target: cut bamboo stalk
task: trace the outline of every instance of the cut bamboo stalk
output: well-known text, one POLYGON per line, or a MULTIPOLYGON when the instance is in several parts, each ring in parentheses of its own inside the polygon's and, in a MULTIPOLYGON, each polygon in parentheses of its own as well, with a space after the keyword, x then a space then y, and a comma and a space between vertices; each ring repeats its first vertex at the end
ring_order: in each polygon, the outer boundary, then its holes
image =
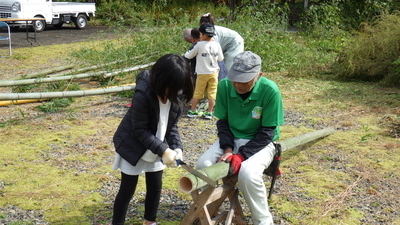
POLYGON ((114 93, 133 90, 136 86, 124 86, 122 87, 108 88, 100 89, 86 90, 76 91, 54 92, 49 92, 27 93, 10 93, 0 94, 0 100, 16 100, 25 99, 46 99, 57 98, 76 97, 80 97, 105 94, 114 93))
POLYGON ((35 73, 30 74, 15 78, 11 78, 11 80, 17 80, 36 77, 43 75, 45 75, 56 72, 57 71, 61 71, 73 68, 76 65, 66 65, 68 66, 63 66, 50 69, 35 73))
POLYGON ((105 78, 117 75, 122 72, 127 72, 143 69, 151 66, 155 64, 155 62, 151 62, 153 63, 150 63, 142 65, 131 67, 126 68, 118 71, 108 73, 104 75, 105 78))
MULTIPOLYGON (((334 132, 334 128, 331 127, 323 129, 308 133, 279 142, 281 146, 283 152, 287 150, 312 141, 329 135, 334 132)), ((224 162, 220 162, 205 168, 198 170, 197 171, 207 176, 213 180, 216 181, 220 179, 224 178, 228 176, 229 168, 229 163, 224 162)), ((181 190, 186 193, 190 193, 193 191, 203 187, 208 183, 192 174, 186 174, 179 179, 178 183, 181 190)))
POLYGON ((89 67, 79 68, 74 70, 70 72, 64 73, 52 74, 48 76, 50 77, 61 76, 70 75, 72 73, 82 72, 92 70, 96 70, 96 69, 110 65, 116 64, 127 60, 118 60, 116 61, 115 61, 103 64, 90 66, 89 67))
POLYGON ((42 78, 31 79, 17 80, 6 80, 0 81, 0 87, 15 86, 24 85, 35 84, 53 82, 65 80, 69 80, 78 79, 102 75, 105 73, 102 71, 98 72, 95 72, 87 74, 81 74, 65 76, 58 77, 42 78))
MULTIPOLYGON (((17 104, 31 103, 33 102, 49 100, 50 99, 34 99, 30 100, 12 100, 0 101, 0 106, 4 106, 14 104, 14 105, 17 104)), ((135 86, 136 84, 137 83, 133 83, 129 84, 117 86, 107 87, 110 88, 115 88, 129 86, 135 86)), ((90 89, 93 90, 95 89, 90 89)))
MULTIPOLYGON (((229 163, 224 162, 220 162, 208 167, 202 169, 197 171, 205 175, 215 181, 216 181, 223 178, 227 176, 229 171, 229 163)), ((203 180, 192 174, 187 174, 179 179, 179 185, 182 191, 186 193, 191 193, 191 192, 207 185, 207 182, 203 180)))
POLYGON ((30 103, 35 102, 49 100, 47 99, 33 99, 31 100, 12 100, 4 101, 0 101, 0 106, 14 105, 19 104, 30 103))
MULTIPOLYGON (((118 60, 112 62, 96 65, 91 66, 83 68, 79 68, 70 72, 65 73, 61 73, 48 75, 49 77, 60 76, 70 75, 73 73, 81 72, 98 69, 102 67, 103 67, 119 63, 129 60, 133 60, 136 59, 141 58, 146 55, 143 55, 134 57, 128 59, 118 60)), ((155 54, 155 52, 151 53, 149 54, 155 54)))
POLYGON ((60 76, 45 78, 30 79, 20 80, 6 80, 0 81, 0 87, 14 86, 23 85, 34 84, 52 82, 60 81, 65 80, 69 80, 86 78, 96 76, 104 75, 105 78, 117 75, 120 73, 125 72, 129 72, 146 68, 155 64, 155 62, 154 62, 146 64, 127 68, 108 73, 105 72, 107 71, 101 71, 97 72, 80 74, 64 76, 60 76))
POLYGON ((294 148, 298 146, 315 140, 329 135, 335 132, 333 127, 329 127, 327 128, 308 133, 295 137, 287 139, 281 142, 279 142, 281 146, 281 151, 283 152, 290 149, 294 148))

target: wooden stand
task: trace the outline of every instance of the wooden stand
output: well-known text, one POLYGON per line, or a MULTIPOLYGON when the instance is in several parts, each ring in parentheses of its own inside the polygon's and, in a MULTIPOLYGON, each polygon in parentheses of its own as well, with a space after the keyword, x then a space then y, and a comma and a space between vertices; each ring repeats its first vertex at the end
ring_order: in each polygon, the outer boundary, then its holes
POLYGON ((183 219, 180 224, 185 225, 193 224, 196 219, 199 219, 200 225, 212 225, 217 224, 224 220, 225 220, 225 225, 229 225, 233 222, 239 225, 245 225, 246 223, 244 219, 243 212, 238 199, 239 190, 236 187, 237 180, 237 176, 232 177, 223 179, 223 185, 215 187, 209 187, 202 191, 196 190, 191 193, 193 200, 194 201, 186 215, 183 219), (227 197, 230 203, 230 207, 228 211, 220 212, 217 211, 227 197))

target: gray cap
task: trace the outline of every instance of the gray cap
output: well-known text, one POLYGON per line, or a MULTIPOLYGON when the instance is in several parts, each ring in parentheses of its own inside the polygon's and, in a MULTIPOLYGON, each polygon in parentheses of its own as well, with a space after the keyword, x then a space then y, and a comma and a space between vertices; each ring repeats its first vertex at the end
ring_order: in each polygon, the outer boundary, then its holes
POLYGON ((250 51, 245 51, 241 53, 240 53, 234 57, 233 62, 233 64, 228 73, 228 80, 235 82, 245 83, 248 82, 254 78, 261 70, 261 58, 257 55, 250 51))

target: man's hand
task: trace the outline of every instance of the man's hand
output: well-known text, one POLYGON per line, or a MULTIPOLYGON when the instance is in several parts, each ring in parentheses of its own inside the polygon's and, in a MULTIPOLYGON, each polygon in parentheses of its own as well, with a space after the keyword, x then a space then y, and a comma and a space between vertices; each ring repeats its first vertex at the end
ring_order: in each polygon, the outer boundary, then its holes
POLYGON ((167 148, 165 152, 164 152, 162 156, 162 160, 165 165, 174 165, 172 164, 176 163, 175 158, 177 156, 177 152, 173 150, 172 150, 169 148, 167 148))
POLYGON ((224 154, 218 159, 217 164, 219 162, 226 161, 229 157, 233 155, 232 153, 226 153, 224 154))
POLYGON ((224 150, 224 154, 218 159, 217 163, 224 161, 225 161, 232 155, 234 154, 232 152, 234 151, 230 148, 228 148, 224 150))
POLYGON ((226 162, 230 162, 229 175, 229 176, 233 176, 238 174, 239 170, 240 170, 241 164, 245 159, 244 158, 241 154, 237 153, 239 154, 232 155, 227 158, 226 162))

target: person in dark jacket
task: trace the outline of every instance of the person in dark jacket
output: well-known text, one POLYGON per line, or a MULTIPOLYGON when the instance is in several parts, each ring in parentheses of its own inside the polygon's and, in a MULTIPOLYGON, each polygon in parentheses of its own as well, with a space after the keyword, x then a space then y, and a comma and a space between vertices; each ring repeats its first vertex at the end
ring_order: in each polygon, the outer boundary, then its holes
POLYGON ((139 175, 144 171, 146 180, 146 191, 144 221, 144 225, 156 225, 156 218, 162 186, 162 175, 166 165, 174 165, 178 159, 182 159, 182 145, 178 131, 177 124, 179 118, 182 113, 181 100, 188 102, 192 99, 194 89, 192 80, 190 67, 182 56, 171 54, 160 57, 151 69, 138 74, 131 106, 119 125, 114 135, 113 140, 116 152, 113 170, 121 169, 121 185, 114 203, 112 225, 120 225, 124 223, 129 203, 136 189, 139 175))

